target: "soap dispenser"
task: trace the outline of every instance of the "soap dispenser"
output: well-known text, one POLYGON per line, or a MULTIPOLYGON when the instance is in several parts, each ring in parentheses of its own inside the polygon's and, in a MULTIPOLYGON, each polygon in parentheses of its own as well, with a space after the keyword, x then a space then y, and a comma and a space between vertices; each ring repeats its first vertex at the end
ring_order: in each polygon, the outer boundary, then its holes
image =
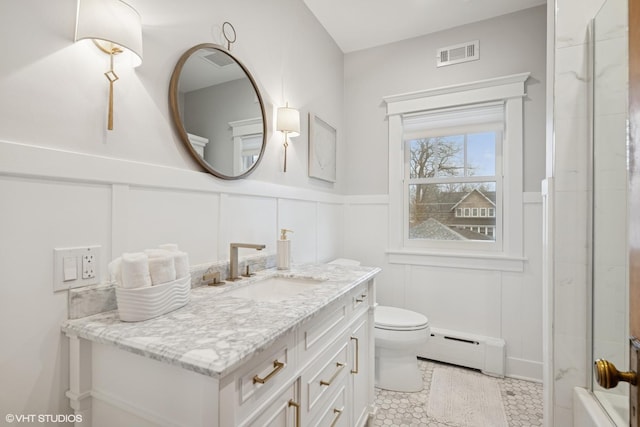
POLYGON ((294 231, 285 229, 281 229, 281 234, 280 238, 277 243, 277 269, 282 270, 290 269, 291 249, 290 251, 291 241, 287 237, 287 233, 294 231))

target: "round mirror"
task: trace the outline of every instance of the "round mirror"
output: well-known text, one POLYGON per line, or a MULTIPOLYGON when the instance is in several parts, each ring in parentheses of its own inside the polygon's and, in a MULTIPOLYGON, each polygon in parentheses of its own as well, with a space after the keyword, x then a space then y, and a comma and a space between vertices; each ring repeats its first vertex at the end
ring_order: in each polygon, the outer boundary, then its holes
POLYGON ((215 44, 201 44, 191 48, 182 55, 176 66, 171 79, 169 92, 170 106, 175 126, 182 140, 198 163, 215 176, 225 179, 236 179, 244 177, 253 171, 261 160, 266 142, 266 121, 263 101, 254 79, 244 65, 223 47, 215 44))

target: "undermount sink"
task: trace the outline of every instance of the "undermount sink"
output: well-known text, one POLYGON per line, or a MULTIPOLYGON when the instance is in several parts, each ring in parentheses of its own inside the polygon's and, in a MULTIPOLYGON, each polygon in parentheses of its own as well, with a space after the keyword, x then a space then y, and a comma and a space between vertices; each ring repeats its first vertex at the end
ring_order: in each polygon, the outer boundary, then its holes
POLYGON ((301 293, 309 291, 319 286, 324 281, 315 279, 307 278, 279 277, 272 277, 258 281, 224 293, 225 296, 231 296, 262 301, 280 301, 301 293))

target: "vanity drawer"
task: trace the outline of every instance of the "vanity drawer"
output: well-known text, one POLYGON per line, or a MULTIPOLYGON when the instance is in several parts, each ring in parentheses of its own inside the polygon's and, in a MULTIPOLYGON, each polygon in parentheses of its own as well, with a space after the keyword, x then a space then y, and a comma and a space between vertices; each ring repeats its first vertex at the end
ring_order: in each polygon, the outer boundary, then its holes
POLYGON ((299 350, 301 367, 310 362, 314 357, 333 343, 346 326, 348 321, 348 314, 347 299, 344 297, 324 309, 320 313, 301 326, 301 337, 299 350))
POLYGON ((237 399, 235 403, 235 414, 248 414, 271 398, 280 387, 292 381, 297 370, 295 359, 295 347, 293 334, 289 334, 285 339, 280 340, 238 370, 234 376, 237 390, 237 399))
POLYGON ((316 419, 309 424, 314 427, 349 427, 349 418, 350 418, 348 401, 347 398, 347 383, 343 380, 338 386, 338 391, 334 397, 327 402, 329 403, 320 409, 316 419))
POLYGON ((372 303, 371 301, 372 297, 370 293, 368 282, 359 285, 350 292, 350 307, 354 317, 369 308, 372 303))
POLYGON ((298 394, 299 381, 294 381, 274 398, 270 401, 258 409, 246 420, 238 424, 238 427, 300 427, 300 411, 298 394))
POLYGON ((306 402, 306 410, 312 419, 317 411, 316 408, 322 406, 322 402, 334 395, 349 372, 349 348, 346 336, 343 335, 339 340, 324 353, 311 365, 306 369, 302 375, 303 395, 303 402, 306 402))

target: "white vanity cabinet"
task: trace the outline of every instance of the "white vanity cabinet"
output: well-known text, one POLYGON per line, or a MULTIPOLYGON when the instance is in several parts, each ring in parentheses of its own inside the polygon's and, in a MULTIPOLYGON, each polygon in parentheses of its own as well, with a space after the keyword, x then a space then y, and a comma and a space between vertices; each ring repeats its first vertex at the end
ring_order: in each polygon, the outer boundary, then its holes
POLYGON ((374 325, 373 310, 373 280, 356 287, 343 298, 327 307, 315 317, 301 326, 299 344, 302 369, 301 373, 302 397, 302 426, 328 426, 332 425, 359 426, 365 425, 373 409, 374 389, 373 362, 373 329, 374 325))
POLYGON ((373 331, 370 331, 370 323, 368 313, 363 313, 355 319, 350 328, 350 338, 353 348, 351 353, 353 360, 351 374, 349 378, 351 390, 352 400, 351 408, 352 412, 352 423, 349 425, 360 426, 366 424, 371 410, 371 404, 374 398, 374 391, 372 385, 374 381, 374 350, 373 331))
POLYGON ((373 410, 374 388, 373 377, 373 325, 374 279, 370 278, 316 311, 265 348, 256 350, 250 358, 219 378, 192 371, 178 365, 155 360, 147 355, 138 355, 111 345, 80 338, 69 332, 71 365, 69 399, 77 414, 82 414, 82 425, 98 427, 116 425, 201 427, 270 426, 364 426, 373 410))

